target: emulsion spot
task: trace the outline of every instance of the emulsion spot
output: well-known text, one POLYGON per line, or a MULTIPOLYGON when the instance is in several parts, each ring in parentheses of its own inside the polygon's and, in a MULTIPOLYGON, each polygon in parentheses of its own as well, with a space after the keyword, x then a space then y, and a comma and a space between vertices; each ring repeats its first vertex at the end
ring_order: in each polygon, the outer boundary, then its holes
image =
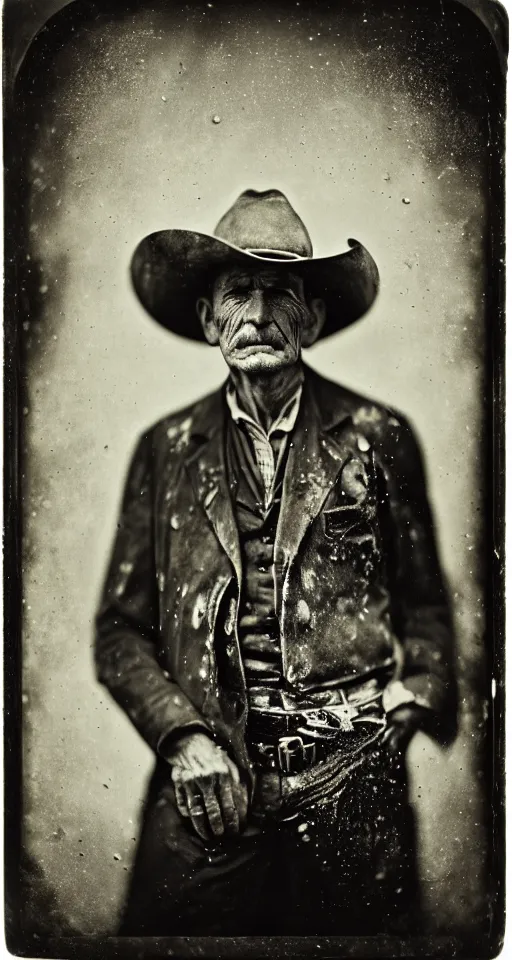
POLYGON ((206 611, 206 599, 203 594, 199 594, 194 605, 192 613, 192 625, 194 629, 198 629, 201 623, 204 618, 206 611))
POLYGON ((304 599, 300 599, 297 605, 297 616, 298 622, 304 625, 310 622, 311 616, 311 612, 308 604, 304 599))

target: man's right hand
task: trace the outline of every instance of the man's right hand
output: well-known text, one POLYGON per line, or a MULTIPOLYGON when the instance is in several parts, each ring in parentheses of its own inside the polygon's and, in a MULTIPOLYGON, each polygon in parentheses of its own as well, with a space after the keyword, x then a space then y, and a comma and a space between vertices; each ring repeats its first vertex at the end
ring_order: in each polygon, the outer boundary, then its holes
POLYGON ((248 802, 247 788, 241 783, 238 769, 224 750, 213 742, 207 734, 195 731, 181 735, 165 754, 172 769, 171 775, 174 784, 178 809, 183 816, 189 817, 196 832, 206 842, 211 841, 212 837, 220 837, 226 834, 237 834, 245 827, 248 802))

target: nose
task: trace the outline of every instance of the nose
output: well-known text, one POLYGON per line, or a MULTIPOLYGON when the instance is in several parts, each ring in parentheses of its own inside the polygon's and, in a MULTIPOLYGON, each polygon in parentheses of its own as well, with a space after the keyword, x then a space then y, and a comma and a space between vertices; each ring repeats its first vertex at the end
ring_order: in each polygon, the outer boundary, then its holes
POLYGON ((256 326, 260 326, 264 324, 265 320, 265 307, 263 290, 256 289, 251 291, 249 303, 248 303, 245 317, 246 321, 251 323, 256 326))

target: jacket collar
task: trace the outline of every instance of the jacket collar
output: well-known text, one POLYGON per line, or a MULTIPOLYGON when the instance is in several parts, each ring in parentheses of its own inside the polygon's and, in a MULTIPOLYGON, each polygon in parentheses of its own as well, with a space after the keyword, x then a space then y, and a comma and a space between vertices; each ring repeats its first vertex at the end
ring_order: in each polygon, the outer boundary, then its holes
MULTIPOLYGON (((352 394, 339 385, 327 380, 318 374, 304 363, 304 377, 303 390, 304 400, 313 411, 318 421, 321 431, 328 431, 332 429, 353 413, 354 405, 352 394)), ((229 382, 229 377, 218 390, 199 401, 195 408, 191 433, 199 440, 209 439, 217 433, 222 431, 223 422, 226 411, 225 393, 229 382)))

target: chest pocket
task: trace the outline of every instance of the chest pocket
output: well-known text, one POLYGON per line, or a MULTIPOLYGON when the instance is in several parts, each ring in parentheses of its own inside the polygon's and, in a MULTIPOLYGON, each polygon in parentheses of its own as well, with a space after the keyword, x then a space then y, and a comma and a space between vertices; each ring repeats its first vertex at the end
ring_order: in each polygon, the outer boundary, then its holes
POLYGON ((324 510, 323 517, 324 534, 327 540, 333 542, 340 542, 344 540, 352 540, 367 536, 372 533, 372 526, 369 522, 365 510, 356 505, 349 504, 324 510))
POLYGON ((366 464, 358 456, 349 459, 342 469, 337 486, 337 505, 324 510, 322 516, 324 541, 331 560, 350 563, 357 573, 365 577, 369 577, 378 561, 380 554, 376 531, 376 513, 372 466, 371 458, 366 464))

